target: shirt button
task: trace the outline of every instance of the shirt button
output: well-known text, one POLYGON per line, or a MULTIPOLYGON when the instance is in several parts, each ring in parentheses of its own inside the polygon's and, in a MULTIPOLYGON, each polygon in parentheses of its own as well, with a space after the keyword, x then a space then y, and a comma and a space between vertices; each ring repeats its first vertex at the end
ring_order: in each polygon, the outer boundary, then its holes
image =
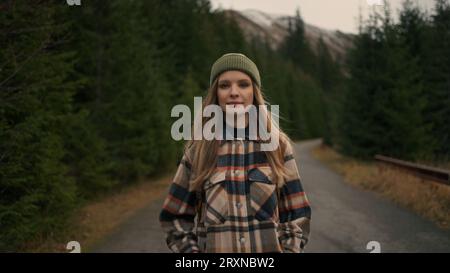
POLYGON ((236 202, 236 206, 238 209, 241 208, 242 205, 239 201, 237 204, 236 202))
POLYGON ((234 174, 236 175, 240 175, 240 171, 238 170, 234 170, 234 174))
POLYGON ((240 238, 240 243, 243 243, 241 244, 245 243, 245 238, 243 237, 240 238))

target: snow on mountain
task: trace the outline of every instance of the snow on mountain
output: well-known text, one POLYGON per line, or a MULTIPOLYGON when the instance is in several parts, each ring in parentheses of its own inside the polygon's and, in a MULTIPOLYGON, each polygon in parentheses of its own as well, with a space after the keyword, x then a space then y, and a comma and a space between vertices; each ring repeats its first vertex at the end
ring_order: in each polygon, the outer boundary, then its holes
MULTIPOLYGON (((250 40, 255 37, 267 41, 272 49, 277 49, 288 34, 288 21, 294 19, 294 17, 277 14, 270 14, 252 9, 242 11, 230 10, 224 10, 226 15, 236 21, 242 30, 247 39, 250 40)), ((305 36, 311 47, 315 52, 320 36, 322 38, 329 49, 332 56, 336 61, 340 62, 344 61, 347 50, 352 47, 353 42, 352 41, 354 35, 345 33, 335 30, 330 30, 311 25, 305 22, 305 36)))

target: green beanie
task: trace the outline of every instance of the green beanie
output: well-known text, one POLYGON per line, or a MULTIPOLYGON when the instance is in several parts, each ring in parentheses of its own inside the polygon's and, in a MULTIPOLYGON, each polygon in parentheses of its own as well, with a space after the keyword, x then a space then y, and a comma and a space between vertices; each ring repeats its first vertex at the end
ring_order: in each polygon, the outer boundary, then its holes
POLYGON ((257 67, 255 63, 243 54, 239 53, 229 53, 225 54, 215 61, 216 62, 212 65, 210 79, 210 86, 218 75, 226 71, 233 70, 238 70, 243 72, 249 75, 258 86, 261 87, 261 81, 259 72, 257 67))

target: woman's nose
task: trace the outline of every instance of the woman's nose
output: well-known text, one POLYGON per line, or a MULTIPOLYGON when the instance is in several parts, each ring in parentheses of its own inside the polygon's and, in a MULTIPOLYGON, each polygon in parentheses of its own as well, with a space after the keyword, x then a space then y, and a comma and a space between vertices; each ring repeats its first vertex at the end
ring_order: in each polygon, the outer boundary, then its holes
POLYGON ((231 88, 230 96, 235 97, 239 96, 239 91, 237 89, 239 88, 235 85, 232 85, 231 88))

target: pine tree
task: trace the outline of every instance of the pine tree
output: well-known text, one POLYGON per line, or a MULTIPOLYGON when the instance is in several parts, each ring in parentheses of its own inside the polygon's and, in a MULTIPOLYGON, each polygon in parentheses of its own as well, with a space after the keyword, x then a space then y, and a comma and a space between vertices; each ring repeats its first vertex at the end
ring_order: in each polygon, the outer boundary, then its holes
POLYGON ((280 52, 286 59, 290 60, 304 71, 312 75, 316 75, 316 63, 315 56, 311 49, 309 44, 305 36, 305 24, 303 20, 300 15, 300 11, 298 8, 296 11, 296 15, 291 23, 291 19, 289 19, 290 26, 288 35, 280 47, 280 52))
POLYGON ((346 153, 363 158, 371 158, 375 153, 379 153, 411 160, 421 157, 429 153, 428 126, 423 123, 423 112, 426 102, 424 98, 420 79, 421 75, 416 59, 412 58, 405 42, 399 34, 398 27, 392 23, 389 7, 386 6, 384 16, 373 15, 365 29, 358 37, 355 49, 352 53, 351 70, 352 76, 349 92, 343 108, 345 112, 343 116, 343 149, 346 153))
POLYGON ((367 158, 371 155, 377 152, 373 134, 381 134, 382 130, 377 131, 374 127, 375 119, 372 104, 374 95, 378 88, 376 76, 377 72, 381 69, 379 61, 380 60, 379 51, 381 44, 379 40, 380 32, 377 26, 378 20, 372 13, 370 18, 364 25, 360 24, 360 33, 356 36, 353 49, 349 52, 348 62, 350 77, 342 105, 338 123, 340 129, 338 141, 340 151, 345 154, 363 158, 367 158))
POLYGON ((45 237, 64 226, 68 216, 75 206, 76 198, 76 190, 74 179, 67 176, 68 166, 62 161, 66 154, 64 147, 65 141, 63 132, 66 125, 72 122, 71 98, 77 83, 70 79, 73 69, 74 54, 70 51, 61 51, 61 46, 66 43, 68 25, 59 19, 60 8, 48 2, 35 2, 9 1, 2 6, 6 10, 0 14, 0 20, 5 31, 1 33, 0 63, 2 68, 0 72, 0 162, 0 250, 11 251, 21 247, 26 242, 41 237, 45 237))
POLYGON ((333 139, 336 134, 336 128, 337 106, 339 102, 340 94, 342 94, 343 77, 339 67, 332 57, 322 37, 320 37, 318 42, 317 71, 317 79, 323 92, 323 100, 325 107, 323 107, 325 118, 323 139, 325 144, 332 145, 333 143, 333 139))
POLYGON ((436 0, 435 5, 435 12, 431 19, 432 27, 428 33, 427 47, 424 51, 424 75, 426 83, 426 92, 428 100, 428 104, 426 110, 426 121, 432 125, 432 134, 436 143, 434 151, 437 160, 448 160, 450 156, 450 31, 450 5, 448 1, 444 0, 436 0))

